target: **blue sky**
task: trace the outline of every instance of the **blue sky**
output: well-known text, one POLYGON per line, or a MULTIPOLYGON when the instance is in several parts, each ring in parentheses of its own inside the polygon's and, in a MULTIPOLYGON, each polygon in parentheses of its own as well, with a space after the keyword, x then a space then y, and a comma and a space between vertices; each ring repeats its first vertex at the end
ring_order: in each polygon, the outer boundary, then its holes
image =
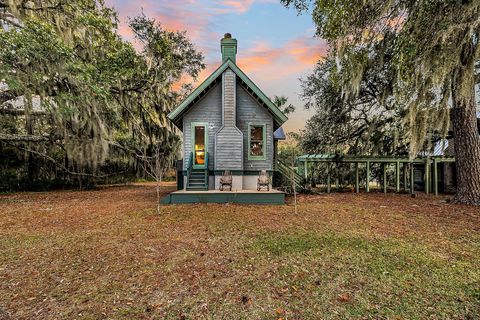
POLYGON ((269 96, 284 95, 298 108, 295 114, 289 116, 290 120, 284 126, 287 131, 296 131, 302 128, 311 114, 303 109, 303 104, 298 96, 301 90, 299 78, 303 77, 312 71, 314 63, 326 55, 328 45, 322 40, 314 37, 314 27, 310 14, 298 15, 294 10, 283 7, 278 0, 188 0, 166 1, 144 0, 131 1, 121 0, 107 0, 107 4, 114 7, 119 13, 120 23, 120 32, 127 40, 131 40, 131 34, 126 26, 127 19, 143 12, 148 16, 157 19, 164 28, 171 30, 186 30, 189 37, 204 54, 207 68, 201 75, 199 81, 203 80, 221 63, 220 40, 225 32, 230 32, 238 41, 237 63, 248 76, 269 96))

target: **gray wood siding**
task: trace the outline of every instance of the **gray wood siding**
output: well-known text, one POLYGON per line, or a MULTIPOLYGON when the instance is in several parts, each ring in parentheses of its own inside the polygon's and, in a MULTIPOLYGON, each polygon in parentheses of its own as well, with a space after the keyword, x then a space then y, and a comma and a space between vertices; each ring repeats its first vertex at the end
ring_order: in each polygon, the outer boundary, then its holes
POLYGON ((227 169, 232 170, 243 170, 243 152, 242 148, 243 142, 243 136, 241 131, 236 126, 236 75, 232 70, 228 69, 222 74, 223 98, 223 126, 216 135, 216 145, 217 147, 215 157, 215 169, 219 170, 223 170, 227 169))
POLYGON ((244 148, 243 156, 244 170, 263 170, 261 169, 269 170, 273 169, 273 116, 255 100, 252 97, 239 83, 236 86, 237 116, 237 127, 243 132, 243 150, 244 148), (248 154, 249 150, 248 141, 248 123, 253 124, 266 124, 266 160, 248 160, 248 154))
POLYGON ((242 158, 243 158, 242 153, 243 152, 242 147, 243 139, 242 134, 238 128, 234 127, 224 127, 217 133, 216 140, 216 144, 217 148, 215 169, 218 170, 241 170, 243 169, 242 158))
POLYGON ((236 75, 232 70, 228 69, 222 74, 223 96, 223 125, 226 127, 234 127, 236 124, 236 107, 235 94, 236 86, 235 88, 236 82, 236 75))
POLYGON ((222 83, 217 84, 209 93, 198 102, 183 116, 183 139, 184 169, 186 171, 192 147, 191 126, 192 122, 207 123, 208 138, 209 170, 263 170, 273 170, 273 155, 274 151, 273 132, 273 116, 254 99, 250 95, 241 85, 236 82, 236 76, 231 70, 227 69, 222 77, 222 83), (248 124, 264 124, 266 128, 266 160, 248 160, 248 124))
POLYGON ((183 119, 183 139, 184 161, 184 168, 186 171, 192 147, 191 126, 192 122, 202 122, 207 123, 208 139, 207 151, 209 154, 209 169, 213 170, 215 167, 214 159, 215 151, 215 135, 222 125, 222 88, 220 84, 217 84, 211 91, 191 108, 185 115, 183 119), (208 128, 213 125, 213 129, 208 128))

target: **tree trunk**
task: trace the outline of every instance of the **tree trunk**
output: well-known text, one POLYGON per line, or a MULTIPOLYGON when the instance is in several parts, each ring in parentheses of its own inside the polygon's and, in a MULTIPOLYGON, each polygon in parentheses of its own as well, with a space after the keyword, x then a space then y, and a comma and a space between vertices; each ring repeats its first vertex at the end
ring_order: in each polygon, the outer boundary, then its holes
POLYGON ((457 191, 453 202, 458 203, 480 205, 480 139, 477 126, 476 105, 474 87, 474 58, 469 59, 465 59, 466 63, 458 68, 452 75, 453 124, 454 144, 457 173, 457 191))

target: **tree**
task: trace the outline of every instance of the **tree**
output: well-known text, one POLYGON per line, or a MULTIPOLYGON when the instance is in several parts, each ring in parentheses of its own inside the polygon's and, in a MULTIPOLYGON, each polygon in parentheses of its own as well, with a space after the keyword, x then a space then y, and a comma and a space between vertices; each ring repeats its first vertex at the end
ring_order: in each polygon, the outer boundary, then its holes
MULTIPOLYGON (((368 58, 357 95, 346 97, 342 97, 342 87, 340 81, 342 75, 335 62, 335 57, 329 56, 324 60, 317 63, 312 74, 302 81, 302 98, 307 109, 313 109, 317 112, 307 121, 305 129, 301 133, 302 137, 301 144, 304 150, 309 153, 337 153, 382 155, 405 154, 407 141, 401 139, 404 129, 400 120, 402 115, 394 100, 385 95, 381 96, 379 93, 391 90, 391 80, 393 76, 391 69, 377 63, 377 56, 373 55, 368 58)), ((385 55, 385 60, 391 55, 385 55)))
POLYGON ((395 74, 392 93, 399 109, 404 109, 409 134, 410 152, 412 156, 419 152, 434 133, 447 131, 450 120, 449 113, 452 112, 452 123, 455 147, 457 174, 457 192, 455 198, 456 203, 480 204, 480 138, 478 134, 476 122, 476 107, 474 90, 475 78, 475 64, 480 54, 480 2, 475 0, 419 0, 415 1, 405 0, 384 1, 376 0, 336 0, 281 0, 284 5, 293 6, 302 12, 308 9, 313 1, 313 19, 317 26, 317 35, 327 40, 342 70, 342 92, 344 96, 357 95, 368 57, 375 51, 379 54, 378 64, 383 64, 381 43, 390 42, 393 49, 393 54, 391 67, 395 74))
MULTIPOLYGON (((132 19, 129 24, 134 33, 136 38, 143 46, 143 54, 148 62, 146 70, 150 77, 144 75, 141 79, 152 79, 149 85, 150 90, 154 92, 154 95, 147 95, 151 100, 150 105, 154 107, 151 113, 156 114, 160 111, 165 122, 165 115, 173 108, 180 97, 178 93, 164 89, 170 88, 186 73, 191 77, 196 78, 200 70, 204 68, 202 61, 203 56, 196 51, 193 45, 188 39, 185 32, 172 32, 163 30, 160 25, 153 19, 149 19, 143 14, 132 19)), ((137 147, 136 154, 142 154, 142 166, 145 172, 156 181, 157 203, 157 213, 160 213, 160 183, 166 170, 171 166, 175 159, 181 144, 175 133, 173 136, 170 132, 176 132, 172 124, 168 131, 157 133, 157 138, 151 145, 151 151, 137 147)), ((152 142, 151 136, 142 129, 143 137, 152 142)), ((188 82, 183 86, 189 86, 188 82)), ((142 104, 146 100, 142 99, 142 104)))
MULTIPOLYGON (((175 129, 166 119, 167 114, 176 104, 183 94, 172 89, 185 74, 194 79, 204 67, 202 54, 196 51, 184 32, 172 32, 163 30, 157 22, 142 15, 131 20, 129 24, 141 47, 138 52, 116 33, 117 19, 114 11, 104 6, 103 1, 90 0, 72 1, 55 0, 35 1, 0 1, 0 22, 4 28, 0 32, 0 123, 4 124, 0 130, 0 143, 25 154, 28 162, 33 159, 49 162, 55 166, 55 172, 60 171, 70 176, 102 178, 104 166, 121 167, 119 171, 148 167, 141 163, 159 155, 164 163, 171 165, 172 161, 164 162, 178 152, 179 138, 175 129)), ((46 164, 37 162, 37 166, 46 164)))

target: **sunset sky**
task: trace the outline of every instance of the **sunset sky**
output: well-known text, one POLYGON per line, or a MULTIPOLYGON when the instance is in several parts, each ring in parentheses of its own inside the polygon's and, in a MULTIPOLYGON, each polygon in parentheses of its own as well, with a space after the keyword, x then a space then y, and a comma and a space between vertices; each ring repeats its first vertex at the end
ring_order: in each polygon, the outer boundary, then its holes
POLYGON ((278 0, 177 0, 173 1, 157 0, 107 0, 107 4, 114 7, 119 13, 120 23, 120 32, 125 39, 130 40, 132 36, 126 25, 127 19, 143 12, 159 21, 164 28, 172 30, 186 30, 189 37, 204 54, 207 67, 200 77, 198 84, 221 64, 220 40, 227 31, 238 40, 237 63, 248 76, 269 96, 284 95, 298 108, 295 114, 289 116, 290 120, 283 126, 288 131, 296 131, 304 127, 305 122, 312 113, 304 110, 303 104, 299 98, 300 88, 299 79, 311 72, 316 61, 326 55, 327 47, 324 41, 314 37, 314 26, 310 15, 298 15, 294 10, 283 7, 278 0))

